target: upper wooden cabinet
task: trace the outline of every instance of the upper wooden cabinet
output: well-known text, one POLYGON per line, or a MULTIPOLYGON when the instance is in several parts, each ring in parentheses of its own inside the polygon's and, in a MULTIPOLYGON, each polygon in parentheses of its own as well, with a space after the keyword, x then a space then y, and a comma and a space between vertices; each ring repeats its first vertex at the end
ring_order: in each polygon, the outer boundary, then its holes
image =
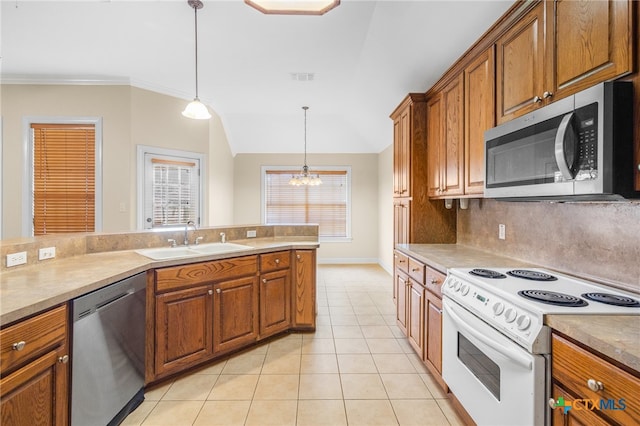
POLYGON ((632 1, 596 1, 548 0, 537 4, 496 40, 497 58, 497 122, 502 123, 593 85, 633 71, 632 12, 632 1))

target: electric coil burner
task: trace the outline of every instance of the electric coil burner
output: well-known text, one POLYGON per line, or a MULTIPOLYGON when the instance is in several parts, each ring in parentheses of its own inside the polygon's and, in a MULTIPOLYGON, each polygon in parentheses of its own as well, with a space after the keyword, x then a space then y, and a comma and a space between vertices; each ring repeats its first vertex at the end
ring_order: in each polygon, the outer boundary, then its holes
POLYGON ((496 279, 502 279, 507 278, 506 275, 496 271, 488 269, 482 269, 479 268, 469 271, 470 274, 478 276, 485 278, 496 279))
POLYGON ((517 293, 520 295, 535 301, 553 305, 573 307, 577 307, 588 306, 587 302, 580 298, 566 294, 542 290, 524 290, 517 293))
POLYGON ((519 269, 515 270, 511 270, 506 273, 514 277, 526 279, 536 281, 556 281, 557 277, 540 271, 528 270, 522 270, 519 269))
POLYGON ((614 294, 606 293, 586 293, 581 296, 589 300, 615 306, 632 307, 640 307, 640 302, 632 298, 624 296, 614 294))

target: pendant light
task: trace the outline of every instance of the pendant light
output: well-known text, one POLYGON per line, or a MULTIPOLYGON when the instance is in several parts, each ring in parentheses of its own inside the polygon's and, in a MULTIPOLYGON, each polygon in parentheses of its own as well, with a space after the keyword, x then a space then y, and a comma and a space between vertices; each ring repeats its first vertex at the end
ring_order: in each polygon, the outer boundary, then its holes
POLYGON ((307 106, 303 106, 302 108, 304 111, 304 164, 300 174, 294 176, 289 180, 289 184, 295 186, 305 185, 312 186, 316 186, 322 184, 322 182, 318 174, 314 176, 309 172, 309 168, 307 165, 306 153, 307 139, 307 110, 310 108, 307 106))
POLYGON ((188 0, 188 5, 194 9, 195 17, 195 97, 193 101, 188 104, 182 114, 184 117, 195 119, 207 119, 211 118, 211 114, 209 113, 208 108, 198 99, 198 51, 197 10, 202 8, 204 6, 201 0, 188 0))

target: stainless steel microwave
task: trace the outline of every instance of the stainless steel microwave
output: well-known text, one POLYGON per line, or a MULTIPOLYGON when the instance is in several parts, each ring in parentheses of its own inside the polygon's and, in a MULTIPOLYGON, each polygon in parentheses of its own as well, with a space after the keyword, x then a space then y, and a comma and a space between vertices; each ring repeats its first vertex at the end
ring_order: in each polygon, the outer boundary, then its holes
POLYGON ((489 130, 485 131, 485 198, 600 200, 640 197, 640 193, 634 190, 633 135, 633 88, 631 82, 605 82, 592 87, 489 130))

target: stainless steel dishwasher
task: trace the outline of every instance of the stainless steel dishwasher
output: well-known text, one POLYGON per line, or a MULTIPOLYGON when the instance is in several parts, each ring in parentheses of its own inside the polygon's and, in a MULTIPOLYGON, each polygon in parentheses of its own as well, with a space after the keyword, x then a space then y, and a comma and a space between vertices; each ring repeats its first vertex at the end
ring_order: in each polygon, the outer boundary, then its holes
POLYGON ((90 426, 117 425, 144 400, 145 328, 145 313, 146 277, 144 272, 128 278, 73 300, 72 378, 71 387, 71 425, 76 426, 90 426))

